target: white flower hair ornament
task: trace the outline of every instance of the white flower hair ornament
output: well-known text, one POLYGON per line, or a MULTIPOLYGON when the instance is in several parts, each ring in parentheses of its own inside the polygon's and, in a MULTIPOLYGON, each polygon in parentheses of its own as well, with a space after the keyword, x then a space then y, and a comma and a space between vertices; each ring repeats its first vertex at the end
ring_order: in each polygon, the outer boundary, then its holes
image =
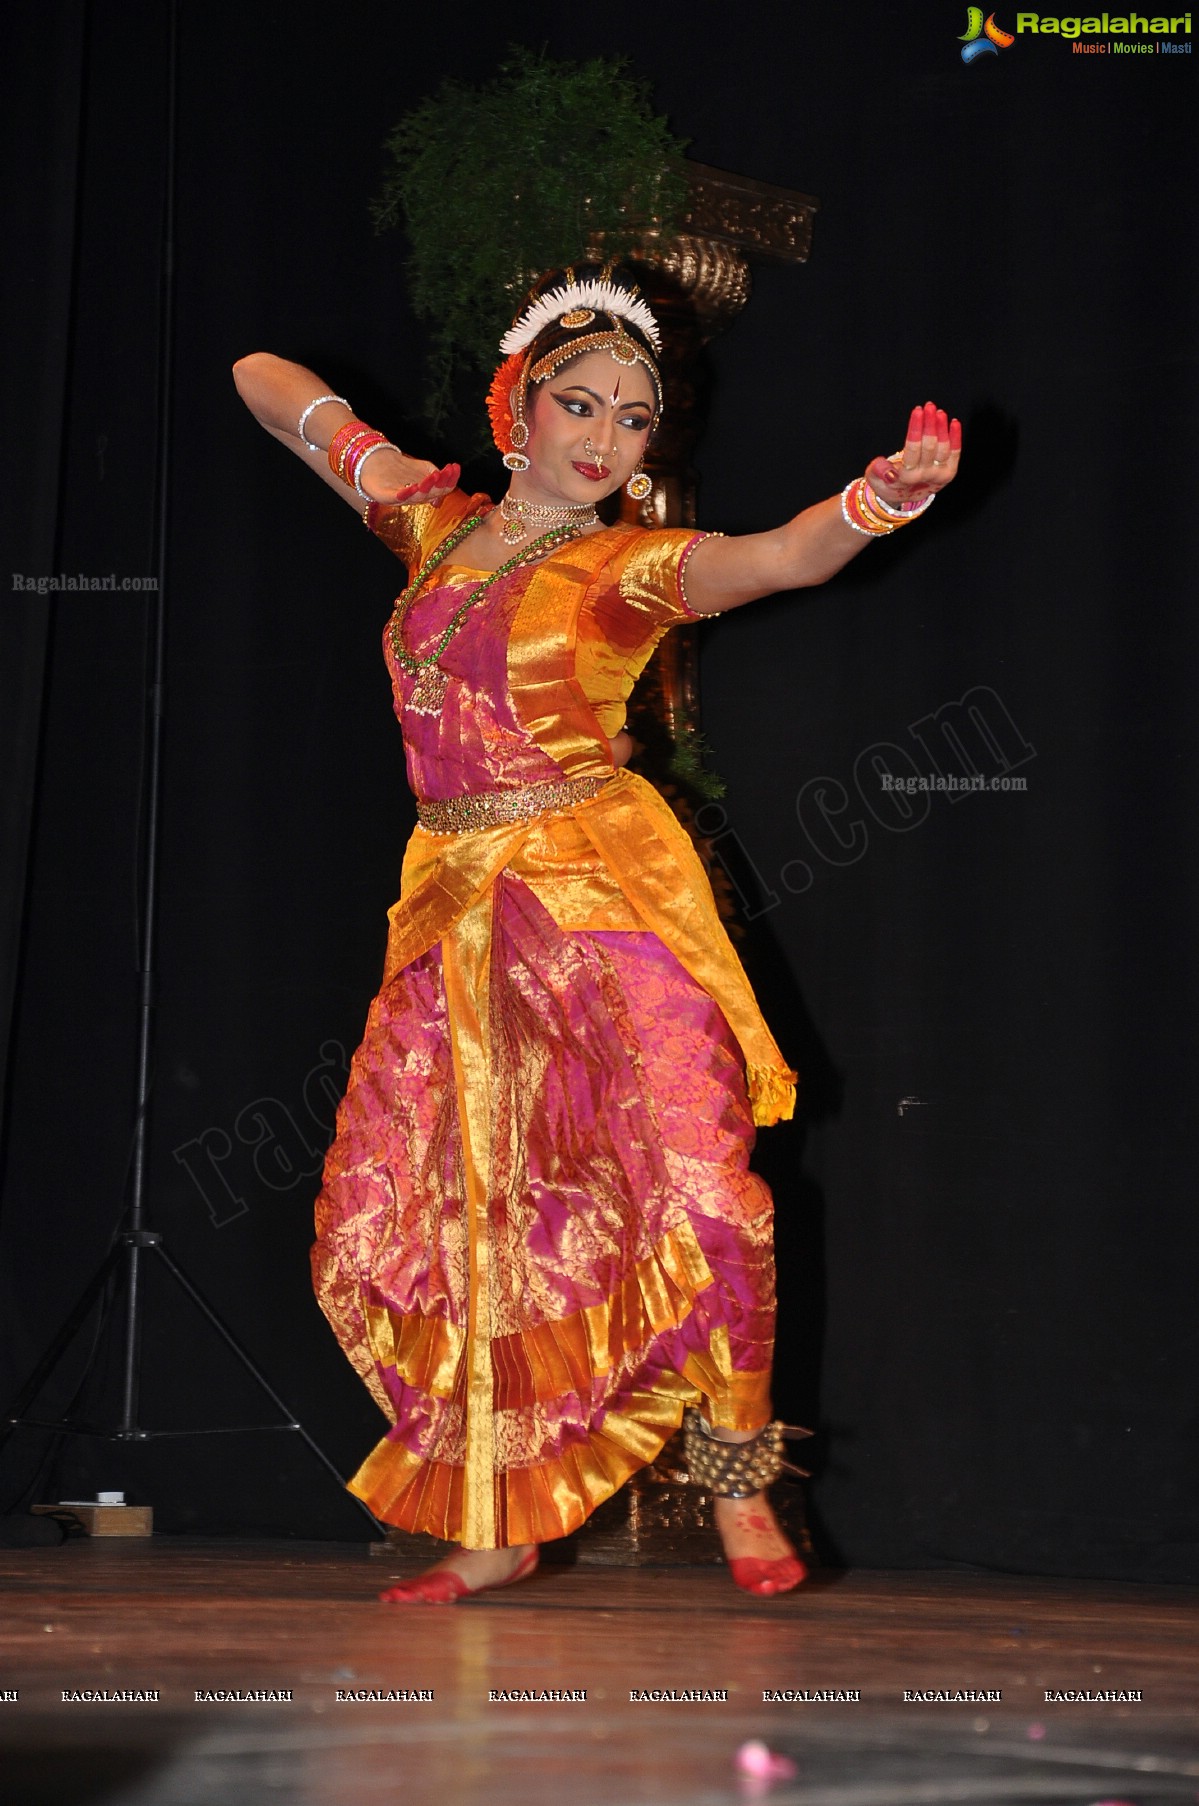
POLYGON ((538 297, 517 319, 501 340, 499 350, 507 356, 524 351, 544 328, 561 320, 563 324, 581 326, 590 322, 587 318, 571 319, 571 314, 587 315, 589 311, 601 312, 637 327, 658 355, 661 350, 661 337, 657 321, 646 303, 629 290, 607 280, 589 279, 555 288, 538 297))

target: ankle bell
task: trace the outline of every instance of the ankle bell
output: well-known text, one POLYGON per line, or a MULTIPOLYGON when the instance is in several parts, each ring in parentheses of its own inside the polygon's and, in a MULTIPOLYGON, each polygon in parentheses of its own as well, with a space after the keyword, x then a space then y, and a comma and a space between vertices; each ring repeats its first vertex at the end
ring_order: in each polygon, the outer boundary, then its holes
POLYGON ((787 1464, 783 1460, 783 1424, 779 1421, 768 1423, 750 1440, 735 1443, 718 1440, 708 1429, 697 1410, 686 1411, 684 1422, 684 1451, 690 1481, 720 1497, 745 1498, 766 1490, 787 1464))

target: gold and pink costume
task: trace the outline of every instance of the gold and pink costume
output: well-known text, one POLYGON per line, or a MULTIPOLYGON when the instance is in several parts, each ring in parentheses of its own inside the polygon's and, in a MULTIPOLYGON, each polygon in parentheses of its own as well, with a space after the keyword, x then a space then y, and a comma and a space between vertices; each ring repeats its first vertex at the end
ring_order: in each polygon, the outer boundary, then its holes
MULTIPOLYGON (((463 831, 413 831, 391 924, 384 978, 352 1066, 317 1204, 316 1293, 344 1349, 393 1425, 349 1484, 382 1520, 478 1548, 540 1542, 565 1535, 659 1451, 694 1402, 715 1426, 755 1430, 769 1418, 774 1295, 770 1191, 747 1167, 756 1124, 791 1115, 795 1086, 718 918, 708 881, 685 832, 652 786, 611 762, 632 685, 664 631, 688 616, 679 574, 696 534, 618 526, 583 537, 492 584, 441 656, 451 680, 439 714, 413 709, 413 682, 384 641, 414 794, 463 831), (489 805, 457 801, 507 791, 516 819, 478 828, 489 805), (563 805, 531 815, 527 796, 563 805)), ((487 503, 457 492, 437 506, 371 507, 368 523, 414 572, 451 530, 487 503)), ((423 656, 483 574, 446 561, 416 598, 405 623, 406 649, 423 656)))

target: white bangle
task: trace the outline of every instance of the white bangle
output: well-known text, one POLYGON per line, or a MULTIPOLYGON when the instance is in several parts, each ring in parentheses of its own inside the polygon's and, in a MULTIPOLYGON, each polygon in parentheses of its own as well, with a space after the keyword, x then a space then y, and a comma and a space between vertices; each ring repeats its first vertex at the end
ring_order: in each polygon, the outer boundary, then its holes
POLYGON ((926 510, 936 498, 936 492, 931 492, 917 506, 905 509, 897 508, 886 502, 870 485, 867 480, 867 489, 870 505, 889 518, 905 522, 915 519, 926 510))
POLYGON ((369 503, 372 499, 363 488, 361 478, 362 470, 370 456, 377 452, 384 450, 393 450, 401 457, 405 455, 390 441, 380 441, 368 447, 358 458, 354 471, 354 486, 359 496, 369 503))
POLYGON ((350 409, 351 404, 343 397, 331 393, 315 398, 305 407, 298 420, 296 431, 305 448, 314 451, 322 451, 326 449, 314 443, 307 438, 304 431, 306 422, 315 409, 329 402, 336 402, 350 409))

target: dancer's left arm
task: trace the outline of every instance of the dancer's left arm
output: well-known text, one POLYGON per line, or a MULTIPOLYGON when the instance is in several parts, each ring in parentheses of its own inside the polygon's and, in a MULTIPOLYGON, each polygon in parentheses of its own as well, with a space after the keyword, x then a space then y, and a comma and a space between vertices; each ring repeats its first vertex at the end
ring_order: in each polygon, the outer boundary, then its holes
MULTIPOLYGON (((698 546, 688 563, 686 581, 688 605, 697 614, 715 614, 767 595, 823 583, 865 548, 869 538, 846 523, 839 494, 808 508, 781 527, 760 533, 707 539, 698 546)), ((930 402, 912 411, 902 453, 893 458, 875 458, 864 473, 872 491, 894 508, 914 503, 945 488, 956 476, 962 445, 961 424, 930 402)))

